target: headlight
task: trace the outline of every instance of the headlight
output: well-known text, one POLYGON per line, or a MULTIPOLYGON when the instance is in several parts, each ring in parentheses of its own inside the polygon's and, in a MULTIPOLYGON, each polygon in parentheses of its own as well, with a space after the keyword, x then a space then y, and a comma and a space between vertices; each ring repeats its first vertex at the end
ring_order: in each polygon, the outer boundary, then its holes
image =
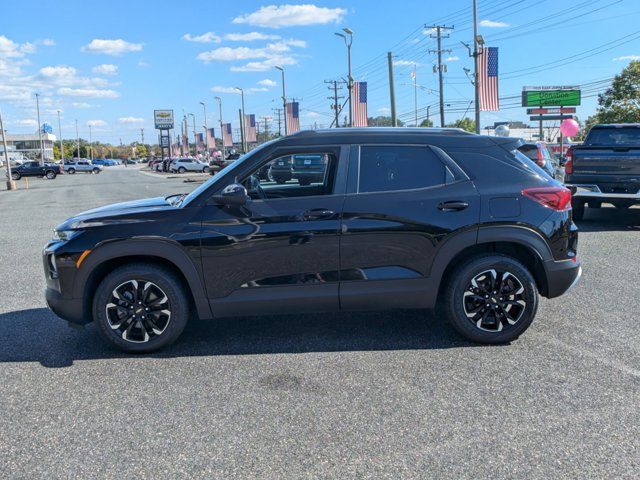
POLYGON ((82 232, 78 230, 54 230, 54 240, 61 241, 68 241, 82 232))

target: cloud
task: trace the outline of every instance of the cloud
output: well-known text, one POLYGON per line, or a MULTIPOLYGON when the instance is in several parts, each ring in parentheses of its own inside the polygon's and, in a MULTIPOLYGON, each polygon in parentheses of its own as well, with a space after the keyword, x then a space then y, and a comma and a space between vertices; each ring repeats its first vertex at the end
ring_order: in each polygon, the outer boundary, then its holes
POLYGON ((378 109, 377 112, 382 113, 390 113, 390 108, 386 107, 382 107, 378 109))
POLYGON ((20 58, 25 56, 25 54, 34 53, 35 51, 35 45, 28 42, 21 44, 16 43, 4 36, 0 34, 0 58, 20 58))
POLYGON ((420 64, 418 62, 406 60, 394 60, 393 63, 394 66, 420 66, 420 64))
POLYGON ((263 79, 263 80, 256 82, 260 85, 267 87, 273 87, 277 86, 277 83, 274 81, 270 79, 263 79))
POLYGON ((44 46, 55 46, 56 44, 56 42, 54 40, 50 39, 44 39, 40 41, 40 44, 44 46))
POLYGON ((146 68, 150 67, 150 64, 144 61, 145 60, 141 60, 139 61, 138 61, 137 65, 142 68, 146 68))
POLYGON ((212 61, 226 61, 243 60, 264 57, 266 54, 263 49, 254 49, 247 47, 238 47, 234 48, 230 47, 221 47, 216 49, 198 54, 197 58, 205 63, 208 63, 212 61))
POLYGON ((92 68, 93 73, 105 75, 117 75, 118 73, 118 66, 117 66, 113 64, 102 64, 96 66, 92 68))
POLYGON ((95 98, 117 98, 120 96, 118 92, 110 89, 86 88, 72 88, 64 87, 58 89, 57 93, 62 96, 76 97, 95 98))
POLYGON ((20 119, 9 123, 10 123, 17 126, 24 127, 30 127, 37 128, 38 125, 37 120, 33 119, 20 119))
POLYGON ((450 56, 445 59, 445 62, 452 62, 459 61, 460 59, 459 57, 454 55, 455 56, 450 56))
POLYGON ((298 60, 290 56, 274 56, 267 59, 268 60, 250 62, 242 66, 233 66, 229 69, 233 72, 262 72, 270 70, 277 66, 296 65, 298 60))
POLYGON ((30 87, 15 85, 8 85, 0 83, 0 100, 12 102, 33 102, 33 93, 30 87))
POLYGON ((215 35, 213 32, 207 32, 200 35, 192 35, 189 33, 184 34, 182 38, 187 41, 191 42, 202 43, 219 43, 222 41, 220 36, 215 35))
POLYGON ((317 118, 321 115, 318 113, 313 111, 309 111, 304 113, 304 116, 308 118, 317 118))
POLYGON ((125 53, 133 52, 142 50, 143 45, 139 43, 131 43, 121 39, 93 39, 90 43, 82 47, 81 50, 86 53, 103 54, 114 56, 119 56, 125 53))
POLYGON ((612 60, 614 61, 636 61, 640 60, 640 55, 625 55, 623 56, 617 57, 612 60))
POLYGON ((206 52, 201 53, 196 57, 205 63, 209 63, 213 61, 229 61, 252 60, 265 59, 263 60, 250 62, 242 66, 235 66, 231 67, 231 71, 236 72, 259 72, 266 71, 277 65, 293 65, 297 63, 295 56, 285 54, 292 50, 292 47, 301 48, 306 47, 306 42, 302 40, 290 39, 269 43, 264 48, 234 47, 222 47, 206 52))
POLYGON ((121 117, 118 119, 119 123, 126 124, 143 123, 145 120, 141 117, 136 117, 130 116, 128 117, 121 117))
POLYGON ((483 27, 494 28, 502 28, 507 27, 510 25, 508 23, 504 22, 488 20, 480 20, 479 25, 483 27))
POLYGON ((90 120, 86 122, 87 126, 96 127, 103 127, 107 126, 107 122, 106 121, 97 119, 98 120, 90 120))
POLYGON ((50 66, 44 67, 40 69, 39 74, 43 77, 47 79, 59 78, 64 77, 64 78, 75 77, 77 70, 73 67, 62 65, 58 66, 50 66))
POLYGON ((71 105, 72 107, 81 109, 90 108, 94 107, 95 106, 85 102, 72 102, 71 105))
POLYGON ((293 5, 277 5, 264 6, 251 13, 242 15, 233 19, 233 24, 246 24, 268 28, 277 28, 320 24, 337 23, 341 21, 347 13, 347 9, 319 7, 313 4, 293 5))
POLYGON ((281 37, 277 35, 265 34, 258 32, 250 32, 248 33, 234 33, 226 34, 224 38, 229 41, 246 41, 269 40, 277 40, 281 38, 281 37))
MULTIPOLYGON (((217 86, 211 87, 211 91, 215 93, 230 94, 240 94, 240 91, 233 87, 217 86)), ((252 87, 243 89, 245 94, 250 94, 258 92, 263 92, 268 91, 268 88, 262 87, 252 87)))

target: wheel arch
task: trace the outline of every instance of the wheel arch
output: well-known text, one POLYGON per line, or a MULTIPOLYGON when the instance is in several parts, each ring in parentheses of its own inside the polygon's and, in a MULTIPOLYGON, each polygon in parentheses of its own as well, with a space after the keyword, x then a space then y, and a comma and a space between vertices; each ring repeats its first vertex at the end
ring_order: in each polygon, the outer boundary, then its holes
POLYGON ((184 284, 198 316, 203 319, 212 318, 211 310, 206 295, 201 277, 193 262, 179 244, 160 240, 131 240, 111 242, 98 247, 87 256, 80 268, 74 282, 74 298, 82 298, 84 318, 91 318, 92 304, 96 288, 102 279, 109 273, 120 266, 136 262, 153 263, 166 268, 173 272, 184 284))

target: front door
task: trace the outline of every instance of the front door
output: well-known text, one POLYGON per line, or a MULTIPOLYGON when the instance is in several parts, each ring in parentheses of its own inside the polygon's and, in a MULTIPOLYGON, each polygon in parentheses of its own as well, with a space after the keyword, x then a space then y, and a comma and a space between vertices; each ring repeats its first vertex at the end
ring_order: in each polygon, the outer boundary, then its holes
POLYGON ((348 153, 348 147, 281 148, 256 163, 249 173, 237 180, 247 188, 252 200, 242 207, 205 206, 202 234, 202 260, 207 292, 214 315, 220 316, 258 314, 274 312, 321 311, 338 309, 340 219, 345 187, 345 176, 348 153), (299 175, 294 167, 299 162, 315 166, 314 175, 299 175))
POLYGON ((472 183, 443 151, 424 145, 363 145, 353 147, 350 158, 348 188, 344 204, 341 246, 341 305, 342 309, 409 308, 430 307, 436 292, 429 277, 436 252, 445 240, 460 232, 472 228, 468 233, 475 242, 475 228, 479 219, 479 196, 472 183))

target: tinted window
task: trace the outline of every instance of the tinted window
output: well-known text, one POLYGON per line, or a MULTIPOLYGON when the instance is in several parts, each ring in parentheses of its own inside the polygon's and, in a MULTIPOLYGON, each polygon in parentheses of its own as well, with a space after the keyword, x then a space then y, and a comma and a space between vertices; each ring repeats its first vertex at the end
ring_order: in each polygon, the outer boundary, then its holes
POLYGON ((428 187, 445 184, 445 168, 441 161, 428 147, 414 146, 363 146, 360 150, 359 182, 358 191, 362 193, 367 192, 394 191, 428 187))
POLYGON ((628 128, 595 128, 590 131, 585 141, 585 145, 594 146, 636 146, 640 145, 640 128, 626 127, 628 128))
POLYGON ((531 160, 536 161, 537 161, 537 147, 534 145, 522 145, 517 149, 521 152, 531 160))

